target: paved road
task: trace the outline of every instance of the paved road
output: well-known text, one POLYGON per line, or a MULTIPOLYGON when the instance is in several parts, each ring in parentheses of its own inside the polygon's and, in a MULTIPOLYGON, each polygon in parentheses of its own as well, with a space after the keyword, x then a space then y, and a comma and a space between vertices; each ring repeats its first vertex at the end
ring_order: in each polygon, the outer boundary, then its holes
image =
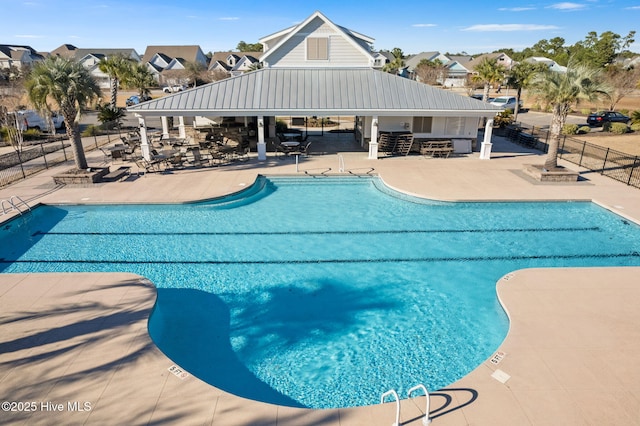
MULTIPOLYGON (((550 125, 552 115, 550 113, 536 112, 530 111, 523 113, 519 113, 518 117, 518 121, 523 123, 529 126, 534 126, 537 128, 548 128, 550 125)), ((586 117, 581 116, 568 115, 566 122, 568 124, 582 124, 586 125, 586 117)))

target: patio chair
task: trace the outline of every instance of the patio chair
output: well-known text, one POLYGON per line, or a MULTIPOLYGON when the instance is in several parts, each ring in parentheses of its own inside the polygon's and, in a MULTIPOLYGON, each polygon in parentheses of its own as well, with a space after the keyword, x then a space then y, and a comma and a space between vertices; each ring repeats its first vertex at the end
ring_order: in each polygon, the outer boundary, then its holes
POLYGON ((275 154, 277 159, 283 159, 289 155, 291 151, 289 148, 279 143, 273 142, 275 154))
POLYGON ((195 149, 187 150, 186 153, 186 162, 195 167, 200 167, 204 164, 202 164, 205 159, 203 158, 199 148, 193 148, 195 149))
POLYGON ((234 153, 237 159, 241 161, 249 161, 250 144, 248 139, 243 138, 241 142, 237 147, 234 153))
POLYGON ((209 148, 209 151, 210 161, 212 165, 221 165, 227 163, 229 159, 227 153, 222 152, 217 149, 217 146, 213 146, 209 148))
POLYGON ((149 173, 158 172, 162 171, 162 167, 163 161, 157 160, 149 161, 143 158, 135 159, 136 166, 138 167, 138 175, 140 172, 140 170, 144 170, 144 174, 149 173))
POLYGON ((104 156, 103 161, 104 163, 108 163, 112 161, 112 156, 110 151, 103 148, 99 148, 101 152, 102 152, 104 156))
POLYGON ((174 169, 181 168, 185 167, 184 166, 184 160, 182 154, 183 153, 176 153, 176 154, 166 159, 165 163, 167 167, 174 169))
POLYGON ((305 157, 308 156, 309 156, 310 148, 312 142, 308 142, 304 147, 300 146, 300 154, 304 155, 305 157))

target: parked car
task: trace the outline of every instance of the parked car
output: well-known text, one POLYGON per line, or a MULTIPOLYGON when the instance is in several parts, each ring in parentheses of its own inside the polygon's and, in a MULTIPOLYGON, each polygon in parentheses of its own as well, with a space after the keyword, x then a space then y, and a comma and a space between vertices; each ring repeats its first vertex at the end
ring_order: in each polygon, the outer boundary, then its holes
MULTIPOLYGON (((472 98, 478 100, 483 100, 483 94, 474 94, 469 96, 472 98)), ((495 99, 492 97, 488 97, 487 100, 487 102, 491 102, 495 99)))
MULTIPOLYGON (((45 118, 41 116, 39 112, 35 110, 20 110, 13 113, 13 114, 17 115, 17 123, 21 131, 24 131, 28 129, 36 129, 40 131, 48 131, 51 125, 45 118)), ((52 111, 52 117, 51 117, 53 125, 56 130, 64 128, 64 119, 62 115, 52 111)))
POLYGON ((630 122, 630 117, 615 111, 599 111, 589 115, 587 119, 587 124, 591 126, 599 127, 608 122, 620 122, 625 124, 630 122))
MULTIPOLYGON (((490 104, 504 108, 504 109, 515 110, 516 101, 516 97, 510 96, 500 96, 502 97, 497 97, 490 102, 490 104)), ((523 104, 520 99, 519 106, 519 110, 523 110, 523 104)))
POLYGON ((184 90, 186 90, 187 87, 184 85, 173 85, 171 86, 167 86, 163 88, 163 92, 166 93, 173 93, 180 92, 184 90))
POLYGON ((137 95, 131 95, 126 101, 126 106, 130 106, 138 104, 141 102, 144 102, 152 99, 148 96, 143 96, 141 97, 137 95))

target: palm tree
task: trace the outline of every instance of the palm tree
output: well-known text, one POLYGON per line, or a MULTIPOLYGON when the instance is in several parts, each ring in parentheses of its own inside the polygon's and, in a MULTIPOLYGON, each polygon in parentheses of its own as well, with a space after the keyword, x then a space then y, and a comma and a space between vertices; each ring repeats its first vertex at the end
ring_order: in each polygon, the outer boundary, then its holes
POLYGON ((108 58, 104 58, 99 62, 98 66, 100 70, 108 75, 110 79, 111 100, 110 103, 112 108, 117 107, 117 94, 120 82, 126 80, 131 71, 131 61, 123 56, 121 55, 115 55, 108 58))
POLYGON ((497 63, 495 59, 485 57, 474 69, 475 73, 472 78, 473 81, 482 83, 484 86, 483 99, 484 103, 488 101, 490 88, 491 85, 501 83, 504 78, 504 74, 505 70, 503 66, 497 63))
POLYGON ((517 121, 519 110, 519 106, 523 89, 528 87, 536 74, 547 70, 546 65, 542 64, 535 64, 528 62, 518 62, 509 72, 507 78, 507 85, 516 89, 516 103, 514 109, 514 115, 513 120, 517 121))
POLYGON ((149 87, 154 86, 156 82, 152 74, 146 66, 137 62, 136 64, 132 64, 130 71, 125 77, 123 83, 126 87, 135 88, 138 92, 140 99, 142 99, 150 95, 150 91, 149 87))
POLYGON ((36 64, 25 82, 29 99, 37 109, 44 112, 51 113, 51 108, 48 101, 52 100, 60 110, 65 120, 67 135, 72 142, 72 148, 77 170, 83 170, 87 168, 87 163, 79 129, 79 123, 81 111, 93 99, 100 96, 100 89, 95 81, 89 73, 80 63, 56 56, 52 56, 43 61, 36 64))
POLYGON ((536 75, 531 84, 531 91, 546 104, 552 106, 552 116, 549 134, 548 152, 545 160, 544 169, 553 170, 557 168, 557 154, 562 129, 572 105, 577 104, 583 99, 593 103, 602 97, 607 97, 610 89, 603 81, 601 71, 580 64, 576 65, 570 62, 565 72, 559 72, 547 71, 536 75))

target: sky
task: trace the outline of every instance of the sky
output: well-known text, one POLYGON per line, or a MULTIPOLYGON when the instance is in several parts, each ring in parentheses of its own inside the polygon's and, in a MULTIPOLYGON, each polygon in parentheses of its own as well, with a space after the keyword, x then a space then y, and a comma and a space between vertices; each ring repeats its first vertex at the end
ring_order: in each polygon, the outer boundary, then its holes
MULTIPOLYGON (((562 37, 568 46, 584 39, 589 32, 601 33, 611 31, 623 37, 640 26, 640 0, 583 0, 566 2, 526 0, 494 1, 472 0, 420 1, 366 1, 324 0, 315 4, 308 1, 269 0, 265 1, 165 0, 0 0, 0 44, 28 45, 40 52, 48 52, 64 44, 72 44, 79 48, 133 48, 142 56, 148 45, 199 45, 204 53, 235 50, 238 42, 256 43, 263 37, 300 23, 316 11, 320 11, 333 23, 374 39, 374 50, 400 48, 406 54, 434 51, 453 54, 458 53, 477 54, 507 48, 520 51, 543 39, 562 37)), ((640 32, 637 41, 628 49, 640 54, 640 32)))

